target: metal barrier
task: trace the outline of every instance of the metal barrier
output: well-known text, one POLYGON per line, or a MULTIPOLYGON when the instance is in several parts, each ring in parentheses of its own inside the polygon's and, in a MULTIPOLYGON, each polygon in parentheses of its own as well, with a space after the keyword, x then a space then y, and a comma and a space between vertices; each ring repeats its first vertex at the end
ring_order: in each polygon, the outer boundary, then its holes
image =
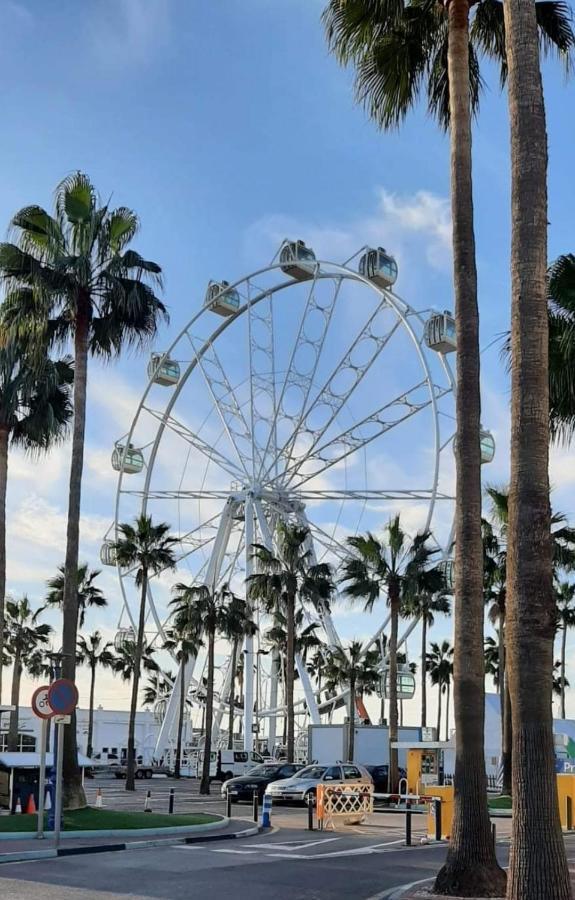
POLYGON ((373 785, 353 784, 323 785, 319 784, 317 788, 317 814, 318 828, 322 830, 330 826, 335 829, 335 824, 338 820, 343 824, 359 824, 364 820, 365 816, 373 812, 373 785))

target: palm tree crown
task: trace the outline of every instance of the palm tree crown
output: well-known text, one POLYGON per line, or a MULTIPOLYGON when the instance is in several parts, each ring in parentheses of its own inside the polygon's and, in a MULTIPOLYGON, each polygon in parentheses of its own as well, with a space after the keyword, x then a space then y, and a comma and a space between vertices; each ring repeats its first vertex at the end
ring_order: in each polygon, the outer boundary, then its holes
MULTIPOLYGON (((78 593, 79 627, 83 628, 87 609, 95 607, 101 608, 107 606, 107 601, 101 589, 94 583, 97 577, 101 574, 101 570, 90 570, 87 563, 83 563, 78 566, 78 593)), ((65 576, 65 568, 62 564, 58 569, 58 574, 48 581, 49 590, 46 599, 47 604, 62 609, 64 592, 65 576)))

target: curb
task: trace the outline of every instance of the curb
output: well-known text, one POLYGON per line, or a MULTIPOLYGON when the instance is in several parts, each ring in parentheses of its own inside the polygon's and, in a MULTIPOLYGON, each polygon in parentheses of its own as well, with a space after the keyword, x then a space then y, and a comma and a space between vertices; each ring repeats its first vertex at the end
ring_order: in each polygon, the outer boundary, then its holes
MULTIPOLYGON (((62 832, 62 839, 77 839, 123 837, 142 837, 153 835, 175 836, 208 832, 220 829, 227 826, 231 820, 226 817, 218 816, 218 821, 204 824, 131 829, 110 829, 75 831, 62 832)), ((34 832, 0 832, 0 843, 4 841, 32 839, 36 837, 34 832)), ((51 832, 45 832, 45 837, 49 839, 51 832)), ((0 853, 0 857, 4 855, 0 853)))

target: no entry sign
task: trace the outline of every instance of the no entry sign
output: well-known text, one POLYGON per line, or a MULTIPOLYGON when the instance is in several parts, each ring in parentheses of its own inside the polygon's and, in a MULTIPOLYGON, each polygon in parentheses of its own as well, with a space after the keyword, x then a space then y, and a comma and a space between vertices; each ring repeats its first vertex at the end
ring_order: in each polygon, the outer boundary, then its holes
POLYGON ((76 685, 70 679, 58 679, 51 684, 48 694, 48 701, 52 710, 52 714, 63 715, 70 715, 76 708, 78 701, 78 691, 76 685))
POLYGON ((31 705, 34 713, 38 718, 47 719, 49 718, 55 713, 50 705, 48 697, 49 691, 49 686, 42 686, 35 690, 32 696, 31 705))

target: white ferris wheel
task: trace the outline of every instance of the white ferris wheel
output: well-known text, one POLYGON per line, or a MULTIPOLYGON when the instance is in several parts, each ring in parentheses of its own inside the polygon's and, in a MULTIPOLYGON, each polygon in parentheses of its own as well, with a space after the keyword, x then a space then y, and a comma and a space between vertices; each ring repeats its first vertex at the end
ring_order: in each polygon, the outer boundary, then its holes
MULTIPOLYGON (((453 484, 454 380, 447 356, 457 347, 452 314, 415 308, 396 294, 397 263, 385 250, 364 248, 343 264, 320 261, 302 241, 284 241, 272 264, 236 281, 210 281, 204 296, 192 300, 193 315, 166 351, 150 355, 148 382, 128 433, 115 443, 111 464, 119 472, 115 518, 102 547, 102 563, 115 565, 111 544, 118 525, 143 512, 170 523, 178 541, 178 568, 153 579, 149 587, 146 632, 160 646, 169 614, 170 588, 176 580, 213 586, 229 583, 236 592, 243 592, 252 564, 250 549, 254 541, 273 547, 278 520, 293 521, 309 527, 311 549, 316 559, 337 565, 346 553, 345 538, 360 531, 376 530, 398 511, 409 530, 429 529, 447 561, 451 539, 453 484)), ((261 723, 272 747, 276 739, 276 719, 284 710, 263 647, 265 629, 261 625, 257 636, 245 638, 242 708, 244 750, 250 750, 261 723)), ((157 747, 168 745, 174 729, 182 677, 192 697, 201 702, 202 659, 194 659, 178 672, 164 715, 157 747)), ((124 606, 117 640, 133 639, 139 598, 131 572, 118 570, 124 606)), ((296 663, 303 695, 298 703, 301 714, 318 723, 322 711, 303 661, 298 656, 296 663)), ((317 624, 317 633, 328 647, 340 641, 334 619, 328 609, 306 610, 306 622, 317 624)), ((214 726, 217 735, 230 697, 231 670, 228 657, 220 665, 214 726)), ((482 431, 482 460, 491 461, 495 447, 490 432, 482 431)), ((388 623, 379 616, 369 648, 388 623)))

